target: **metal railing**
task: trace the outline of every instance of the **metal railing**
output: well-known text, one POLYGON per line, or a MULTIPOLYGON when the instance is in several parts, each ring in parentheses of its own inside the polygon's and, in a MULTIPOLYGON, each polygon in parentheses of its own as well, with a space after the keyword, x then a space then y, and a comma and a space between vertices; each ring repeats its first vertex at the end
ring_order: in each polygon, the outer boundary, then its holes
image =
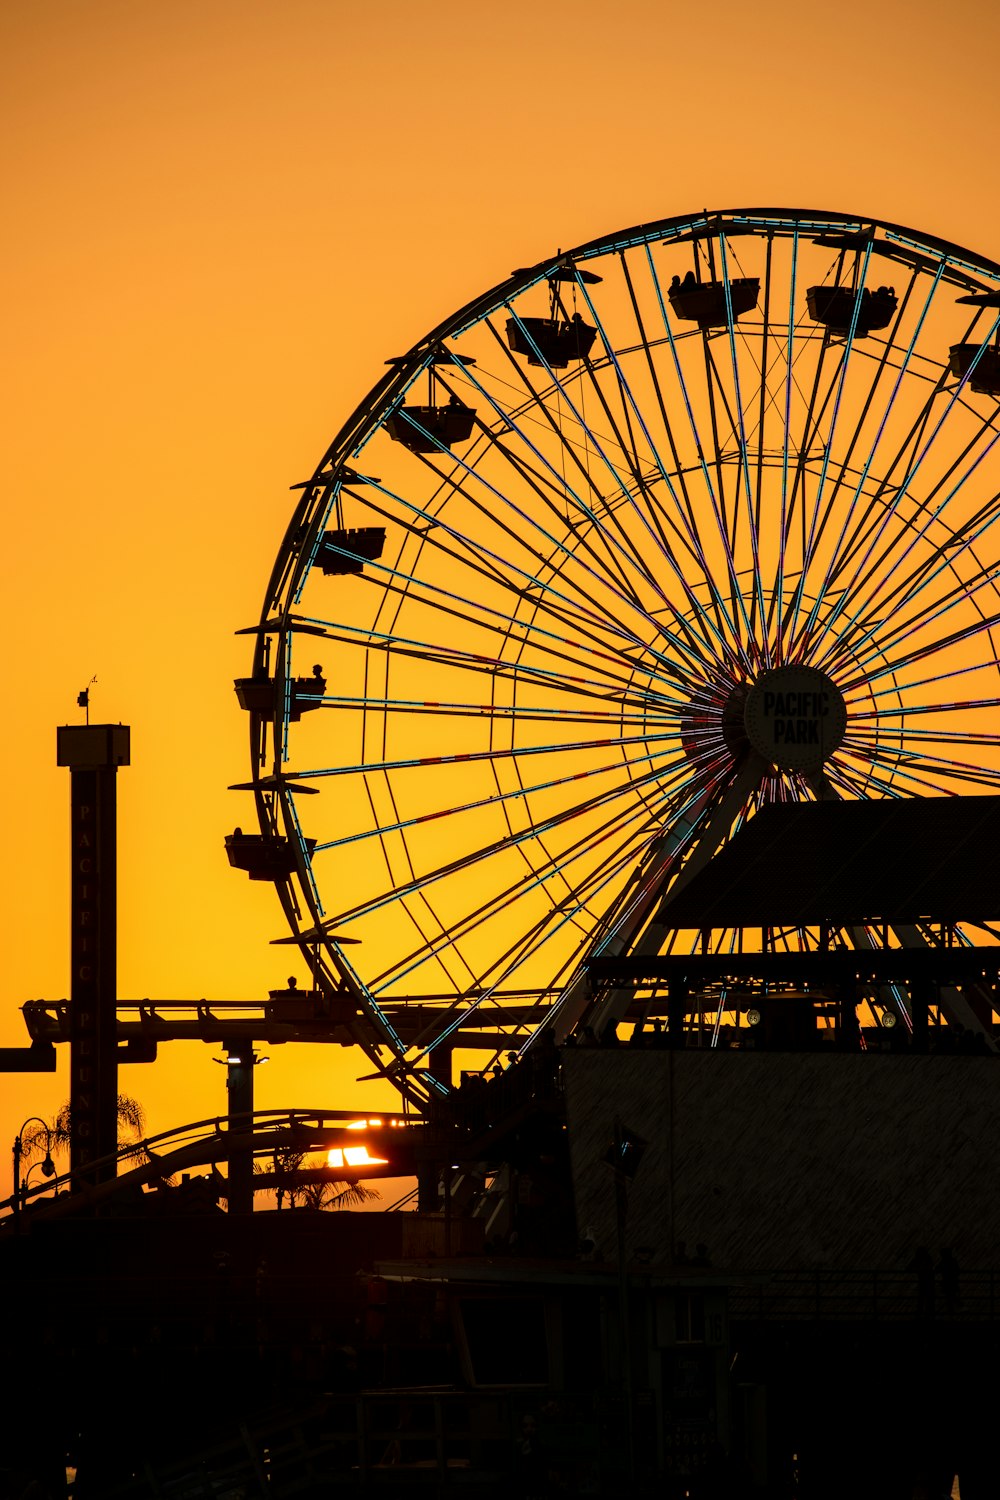
POLYGON ((913 1270, 828 1270, 770 1271, 743 1283, 734 1280, 729 1289, 729 1314, 731 1321, 771 1322, 812 1320, 817 1321, 914 1322, 953 1321, 975 1323, 995 1321, 1000 1310, 1000 1271, 979 1269, 929 1276, 913 1270))

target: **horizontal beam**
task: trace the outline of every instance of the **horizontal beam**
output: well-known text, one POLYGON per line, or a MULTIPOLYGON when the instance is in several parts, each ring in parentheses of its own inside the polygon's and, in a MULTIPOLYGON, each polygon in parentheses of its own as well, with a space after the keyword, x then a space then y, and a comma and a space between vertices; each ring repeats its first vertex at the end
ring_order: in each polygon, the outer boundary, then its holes
MULTIPOLYGON (((117 1034, 121 1063, 155 1060, 155 1052, 143 1052, 161 1042, 194 1040, 217 1045, 230 1038, 245 1042, 258 1041, 273 1045, 295 1042, 352 1046, 358 1041, 351 1028, 362 1021, 353 1003, 329 1002, 305 990, 280 998, 257 1002, 163 1001, 153 1002, 118 1001, 117 1034)), ((486 1008, 471 1006, 456 1018, 446 1009, 403 1001, 389 1001, 382 1006, 404 1044, 409 1045, 437 1024, 458 1020, 453 1045, 469 1050, 494 1050, 508 1040, 506 1028, 538 1025, 547 1013, 547 1008, 524 1003, 486 1008)), ((68 1042, 71 1037, 71 1015, 68 1001, 31 1001, 22 1008, 26 1025, 36 1045, 68 1042)))
POLYGON ((19 1048, 0 1048, 0 1072, 54 1072, 56 1068, 56 1052, 54 1047, 49 1041, 33 1041, 29 1047, 19 1048))
POLYGON ((776 979, 813 984, 844 982, 853 978, 885 982, 915 979, 955 984, 975 981, 1000 982, 1000 947, 937 947, 738 954, 692 954, 592 959, 587 969, 594 986, 620 986, 659 983, 718 984, 739 979, 776 979))

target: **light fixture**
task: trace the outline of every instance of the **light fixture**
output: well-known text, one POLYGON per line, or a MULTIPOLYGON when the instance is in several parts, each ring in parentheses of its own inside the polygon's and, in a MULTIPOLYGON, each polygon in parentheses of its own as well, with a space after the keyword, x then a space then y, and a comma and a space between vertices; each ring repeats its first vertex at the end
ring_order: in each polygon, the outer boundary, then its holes
MULTIPOLYGON (((13 1142, 13 1210, 16 1216, 20 1208, 22 1196, 26 1196, 27 1188, 27 1179, 34 1167, 38 1166, 43 1176, 50 1178, 56 1174, 56 1167, 51 1155, 53 1134, 52 1128, 41 1117, 33 1116, 26 1119, 22 1124, 13 1142), (32 1164, 22 1182, 20 1170, 22 1158, 25 1153, 24 1132, 32 1124, 40 1126, 45 1136, 45 1156, 41 1162, 32 1164)), ((38 1139, 38 1132, 35 1132, 35 1143, 38 1139)))

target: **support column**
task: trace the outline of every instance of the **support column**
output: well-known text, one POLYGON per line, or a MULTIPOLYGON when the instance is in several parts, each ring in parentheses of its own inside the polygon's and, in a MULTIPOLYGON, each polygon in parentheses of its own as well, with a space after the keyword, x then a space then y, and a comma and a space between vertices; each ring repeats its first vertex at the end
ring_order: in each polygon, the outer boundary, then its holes
POLYGON ((858 998, 856 982, 852 977, 841 981, 837 989, 838 1012, 838 1044, 840 1049, 844 1051, 856 1052, 861 1050, 861 1031, 857 1013, 858 998))
POLYGON ((114 1177, 117 1142, 117 846, 116 779, 118 766, 130 764, 130 729, 123 725, 60 726, 57 730, 57 763, 71 771, 71 930, 70 1160, 74 1189, 114 1177), (95 1165, 101 1158, 111 1158, 99 1169, 95 1165))
POLYGON ((673 1049, 679 1049, 685 1047, 684 1023, 687 1011, 688 987, 686 978, 672 976, 668 983, 667 1019, 668 1023, 668 1046, 673 1049))
MULTIPOLYGON (((241 1134, 251 1135, 254 1106, 254 1068, 256 1059, 252 1042, 223 1041, 227 1059, 228 1129, 231 1138, 241 1134)), ((245 1147, 230 1153, 228 1168, 228 1213, 233 1214, 247 1214, 253 1212, 253 1151, 249 1140, 245 1147)))
POLYGON ((912 1015, 912 1051, 925 1054, 929 1049, 929 1007, 935 997, 933 983, 923 976, 915 976, 910 982, 911 1011, 912 1015))
POLYGON ((429 1072, 440 1082, 451 1088, 453 1081, 452 1059, 454 1048, 453 1039, 449 1037, 446 1041, 439 1043, 430 1049, 427 1056, 427 1064, 429 1072))

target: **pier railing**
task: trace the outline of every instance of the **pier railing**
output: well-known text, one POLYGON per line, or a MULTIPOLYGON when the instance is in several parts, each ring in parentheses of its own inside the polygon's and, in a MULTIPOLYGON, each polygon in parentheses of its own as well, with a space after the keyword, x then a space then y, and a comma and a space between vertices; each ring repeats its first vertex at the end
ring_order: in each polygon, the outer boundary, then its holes
POLYGON ((953 1321, 967 1323, 993 1322, 1000 1313, 1000 1272, 990 1269, 924 1274, 911 1270, 829 1270, 775 1271, 729 1287, 729 1313, 731 1321, 843 1321, 930 1322, 953 1321))

